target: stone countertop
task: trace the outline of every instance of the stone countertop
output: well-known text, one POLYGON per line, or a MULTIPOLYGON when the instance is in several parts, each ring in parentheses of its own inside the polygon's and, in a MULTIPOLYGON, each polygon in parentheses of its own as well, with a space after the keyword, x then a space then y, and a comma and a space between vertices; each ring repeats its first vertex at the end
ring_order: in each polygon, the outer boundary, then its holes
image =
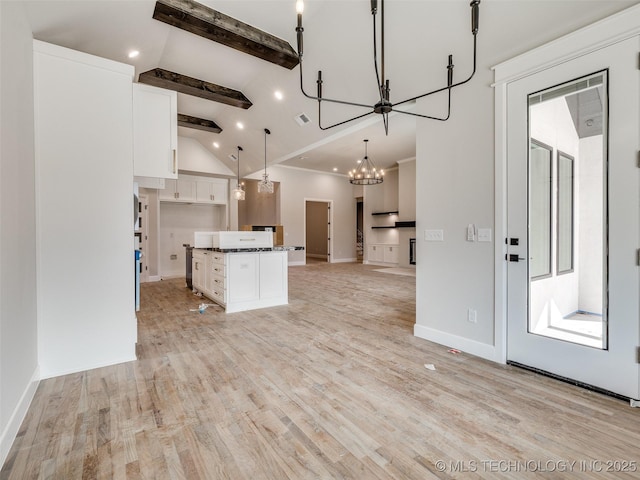
POLYGON ((275 247, 253 248, 218 248, 200 249, 204 250, 217 252, 224 253, 243 253, 260 252, 283 251, 300 251, 306 249, 302 246, 273 246, 275 247))

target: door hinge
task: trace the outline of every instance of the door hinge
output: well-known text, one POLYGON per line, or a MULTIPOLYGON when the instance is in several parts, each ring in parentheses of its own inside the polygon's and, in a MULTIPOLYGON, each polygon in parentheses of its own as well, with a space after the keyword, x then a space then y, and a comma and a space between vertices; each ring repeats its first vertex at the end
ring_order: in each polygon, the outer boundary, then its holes
POLYGON ((640 249, 637 249, 636 261, 636 265, 639 266, 640 266, 640 249))
POLYGON ((636 363, 640 364, 640 346, 639 346, 637 347, 636 348, 636 363))

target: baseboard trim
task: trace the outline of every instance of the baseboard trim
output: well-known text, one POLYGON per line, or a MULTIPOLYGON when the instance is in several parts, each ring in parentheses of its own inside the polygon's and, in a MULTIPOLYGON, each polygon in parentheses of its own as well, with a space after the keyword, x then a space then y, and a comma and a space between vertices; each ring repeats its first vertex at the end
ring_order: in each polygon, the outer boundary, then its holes
POLYGON ((14 410, 0 438, 0 465, 4 464, 19 430, 21 424, 25 417, 35 394, 40 381, 40 376, 39 367, 36 367, 31 379, 14 410))
POLYGON ((306 265, 306 262, 304 261, 290 261, 288 264, 288 266, 302 266, 306 265))
POLYGON ((357 261, 357 258, 350 258, 336 259, 334 258, 330 260, 330 263, 353 263, 357 261))
POLYGON ((498 351, 495 346, 479 342, 430 328, 419 324, 414 324, 414 336, 436 343, 468 353, 481 358, 499 363, 504 363, 501 359, 498 351))
POLYGON ((137 360, 135 342, 132 347, 132 354, 123 358, 119 358, 104 362, 99 362, 94 364, 84 365, 82 367, 62 370, 58 371, 43 372, 41 378, 44 379, 56 377, 64 375, 72 374, 89 370, 121 364, 137 360))

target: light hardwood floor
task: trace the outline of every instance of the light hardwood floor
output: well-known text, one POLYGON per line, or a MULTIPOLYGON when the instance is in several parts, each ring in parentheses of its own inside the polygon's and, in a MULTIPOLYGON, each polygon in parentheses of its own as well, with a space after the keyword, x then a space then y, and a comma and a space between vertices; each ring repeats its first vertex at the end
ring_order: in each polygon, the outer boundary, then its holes
POLYGON ((183 279, 142 285, 142 310, 139 316, 139 361, 43 380, 0 475, 2 479, 110 479, 310 479, 551 478, 640 478, 640 465, 620 462, 640 462, 640 409, 631 409, 627 403, 511 367, 495 364, 464 354, 450 354, 446 348, 412 336, 415 315, 415 278, 376 272, 374 267, 358 264, 318 264, 290 268, 290 305, 227 315, 214 306, 202 314, 188 311, 204 301, 185 289, 183 279))

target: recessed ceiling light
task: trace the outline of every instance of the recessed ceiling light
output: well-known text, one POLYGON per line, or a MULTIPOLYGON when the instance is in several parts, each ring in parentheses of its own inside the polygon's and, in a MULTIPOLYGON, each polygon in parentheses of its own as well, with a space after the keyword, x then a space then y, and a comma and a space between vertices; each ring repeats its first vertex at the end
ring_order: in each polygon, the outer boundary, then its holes
POLYGON ((334 172, 337 172, 338 170, 337 166, 336 168, 335 166, 333 169, 334 172))
POLYGON ((135 58, 141 53, 137 50, 133 50, 129 52, 128 55, 129 58, 135 58))
POLYGON ((217 142, 213 142, 213 145, 216 149, 219 148, 219 143, 217 142))
POLYGON ((282 100, 283 98, 283 93, 280 91, 278 90, 274 92, 274 95, 277 100, 282 100))
POLYGON ((244 129, 244 126, 242 122, 237 122, 236 126, 237 126, 238 129, 244 129))

